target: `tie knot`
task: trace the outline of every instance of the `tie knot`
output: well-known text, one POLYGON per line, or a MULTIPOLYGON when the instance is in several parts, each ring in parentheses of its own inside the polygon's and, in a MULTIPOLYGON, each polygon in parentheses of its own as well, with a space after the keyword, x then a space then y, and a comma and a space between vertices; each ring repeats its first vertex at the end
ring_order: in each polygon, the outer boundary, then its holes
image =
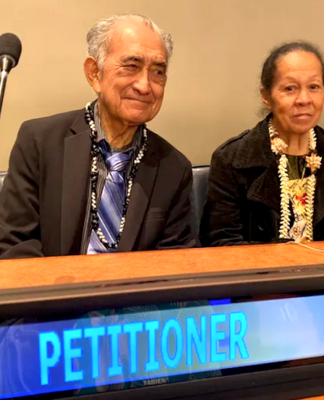
POLYGON ((114 153, 113 155, 109 155, 105 160, 108 167, 109 171, 117 171, 121 172, 125 170, 129 161, 130 161, 131 157, 129 154, 125 153, 114 153))

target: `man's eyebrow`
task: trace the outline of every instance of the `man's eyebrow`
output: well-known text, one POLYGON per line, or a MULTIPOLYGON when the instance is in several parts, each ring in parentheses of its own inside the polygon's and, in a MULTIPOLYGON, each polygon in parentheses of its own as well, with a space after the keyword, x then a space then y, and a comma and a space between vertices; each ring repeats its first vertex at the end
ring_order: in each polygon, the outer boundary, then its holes
POLYGON ((143 58, 138 56, 128 56, 121 60, 125 63, 132 62, 130 61, 137 62, 143 62, 143 58))
MULTIPOLYGON (((128 56, 122 59, 123 64, 124 63, 135 62, 144 63, 144 58, 140 56, 128 56)), ((163 67, 163 68, 167 68, 167 63, 164 61, 162 61, 160 62, 157 61, 153 63, 154 66, 163 67)))
POLYGON ((153 65, 156 66, 166 68, 167 67, 167 63, 165 62, 154 62, 153 65))

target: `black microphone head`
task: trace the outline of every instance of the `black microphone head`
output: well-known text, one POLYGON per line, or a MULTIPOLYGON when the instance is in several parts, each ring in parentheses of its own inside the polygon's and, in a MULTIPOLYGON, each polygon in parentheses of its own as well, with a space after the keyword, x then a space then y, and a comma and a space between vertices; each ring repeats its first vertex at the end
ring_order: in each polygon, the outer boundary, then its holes
POLYGON ((11 33, 5 33, 0 36, 0 58, 6 55, 11 57, 13 59, 14 63, 12 67, 14 67, 18 64, 22 49, 22 45, 20 39, 15 35, 11 33))

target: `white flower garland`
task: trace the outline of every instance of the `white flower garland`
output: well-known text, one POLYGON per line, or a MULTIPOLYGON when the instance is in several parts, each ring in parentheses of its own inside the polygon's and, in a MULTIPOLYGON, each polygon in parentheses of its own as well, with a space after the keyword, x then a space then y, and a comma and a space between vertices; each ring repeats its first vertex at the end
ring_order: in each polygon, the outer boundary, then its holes
MULTIPOLYGON (((288 158, 284 153, 288 146, 283 140, 278 137, 278 133, 273 126, 271 119, 268 126, 271 144, 271 149, 276 155, 280 155, 278 170, 280 182, 281 196, 280 202, 281 212, 279 234, 279 238, 286 239, 290 239, 289 234, 290 226, 289 187, 288 164, 288 158)), ((311 152, 310 156, 306 156, 306 167, 311 169, 311 176, 307 179, 306 192, 307 196, 305 209, 306 213, 306 240, 313 241, 313 223, 314 203, 314 199, 316 184, 316 179, 315 174, 316 170, 320 168, 322 157, 319 157, 316 153, 316 137, 314 129, 311 129, 309 133, 309 148, 311 152)))
POLYGON ((280 182, 281 196, 280 203, 281 209, 281 213, 279 233, 279 238, 287 238, 290 226, 290 219, 289 196, 289 188, 288 184, 289 180, 287 169, 288 171, 288 161, 287 156, 284 154, 280 157, 278 169, 280 182))

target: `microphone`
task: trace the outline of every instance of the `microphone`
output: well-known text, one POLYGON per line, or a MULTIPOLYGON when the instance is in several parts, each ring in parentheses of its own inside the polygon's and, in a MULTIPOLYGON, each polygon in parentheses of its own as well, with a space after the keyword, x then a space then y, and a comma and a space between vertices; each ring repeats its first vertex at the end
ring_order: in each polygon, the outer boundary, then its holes
POLYGON ((20 39, 15 35, 11 33, 5 33, 0 36, 0 68, 1 72, 0 77, 0 116, 4 97, 5 89, 8 75, 12 68, 18 65, 18 64, 22 49, 22 45, 20 39))

